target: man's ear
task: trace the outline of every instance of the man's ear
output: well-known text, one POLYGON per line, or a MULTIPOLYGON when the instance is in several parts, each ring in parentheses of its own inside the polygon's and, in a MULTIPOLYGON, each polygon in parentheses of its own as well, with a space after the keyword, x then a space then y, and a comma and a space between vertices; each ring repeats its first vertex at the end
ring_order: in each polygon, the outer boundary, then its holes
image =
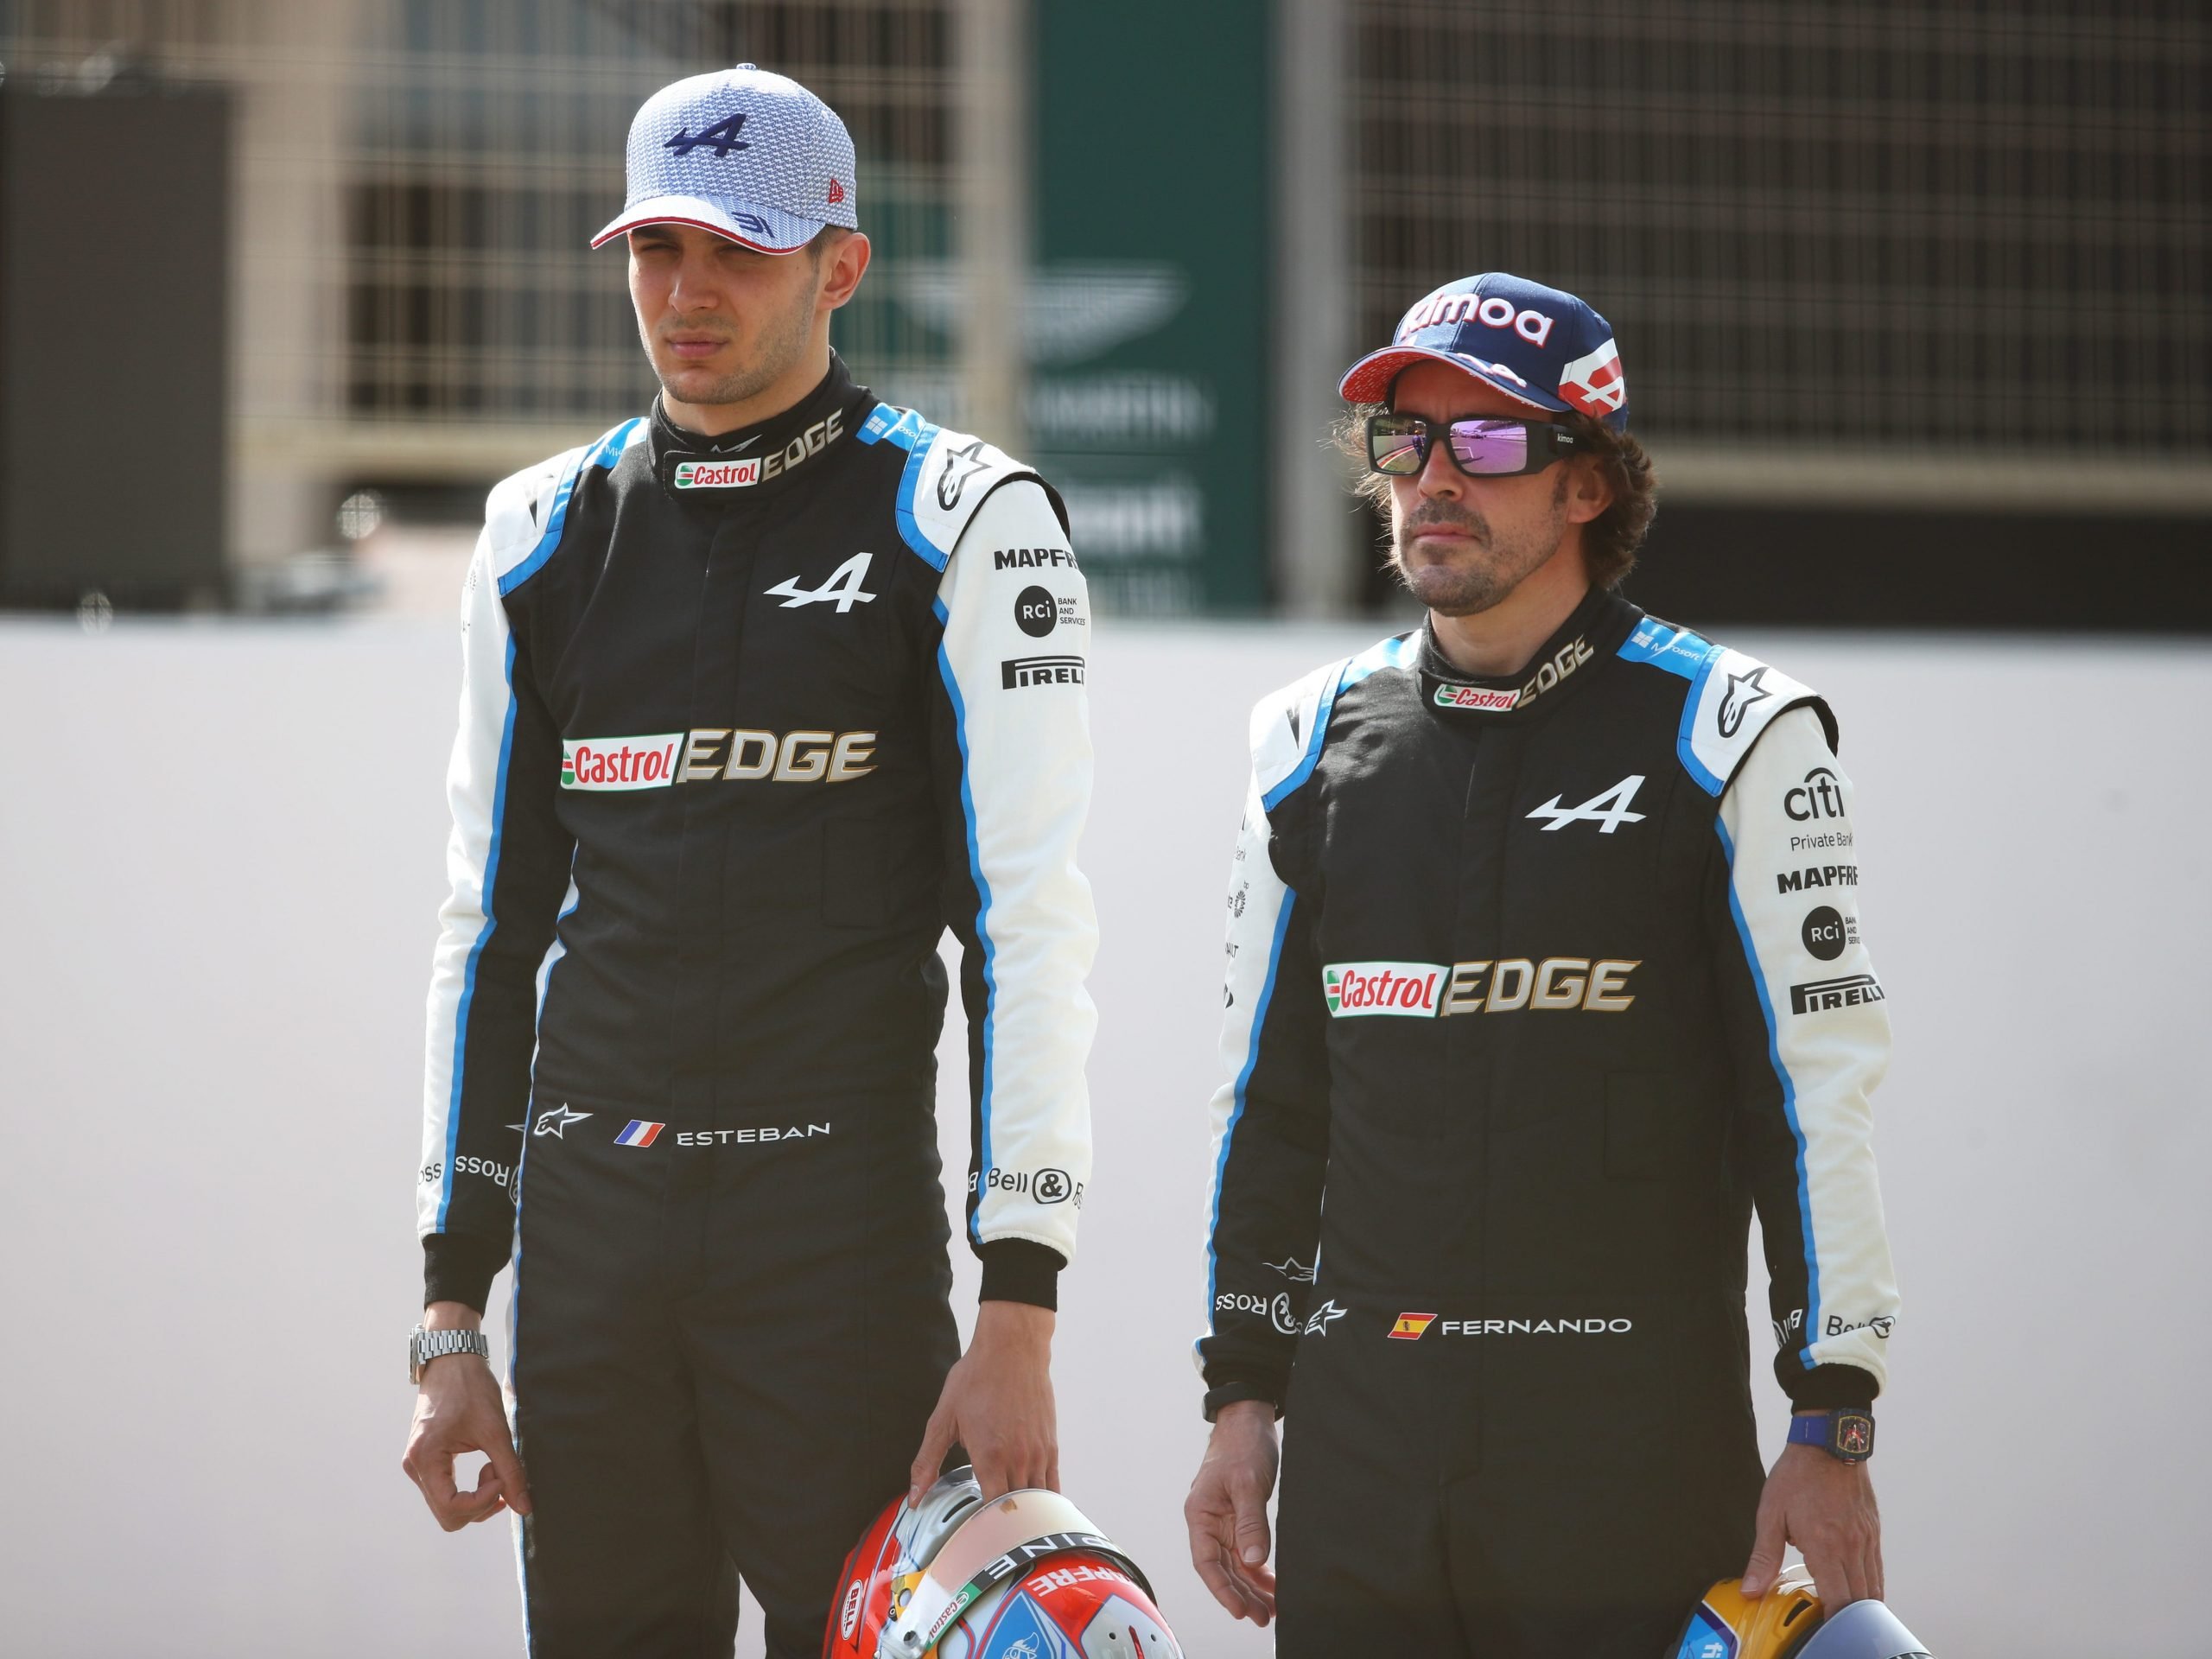
POLYGON ((1596 457, 1580 456, 1568 460, 1567 523, 1584 524, 1594 521, 1612 505, 1616 496, 1607 469, 1596 457))
POLYGON ((827 309, 840 308, 852 299, 870 262, 873 250, 866 234, 855 231, 837 238, 836 245, 826 252, 823 262, 827 269, 819 302, 827 309))

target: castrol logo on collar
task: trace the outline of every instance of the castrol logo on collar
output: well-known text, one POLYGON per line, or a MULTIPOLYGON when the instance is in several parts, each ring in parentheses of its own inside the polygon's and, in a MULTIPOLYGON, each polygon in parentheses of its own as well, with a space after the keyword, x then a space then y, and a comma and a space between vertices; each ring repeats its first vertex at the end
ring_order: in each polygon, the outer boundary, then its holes
POLYGON ((671 480, 673 487, 681 490, 747 487, 755 485, 761 480, 762 460, 756 456, 728 461, 690 461, 680 462, 674 467, 671 480))

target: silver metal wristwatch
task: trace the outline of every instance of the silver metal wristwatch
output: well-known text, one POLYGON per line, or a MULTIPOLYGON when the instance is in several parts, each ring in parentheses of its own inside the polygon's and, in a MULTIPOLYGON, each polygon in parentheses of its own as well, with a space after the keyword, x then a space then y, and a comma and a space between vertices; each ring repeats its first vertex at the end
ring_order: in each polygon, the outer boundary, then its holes
POLYGON ((480 1331, 451 1330, 429 1331, 418 1325, 410 1337, 410 1382, 419 1386, 425 1365, 434 1358, 454 1353, 472 1353, 489 1363, 490 1351, 489 1340, 480 1331))

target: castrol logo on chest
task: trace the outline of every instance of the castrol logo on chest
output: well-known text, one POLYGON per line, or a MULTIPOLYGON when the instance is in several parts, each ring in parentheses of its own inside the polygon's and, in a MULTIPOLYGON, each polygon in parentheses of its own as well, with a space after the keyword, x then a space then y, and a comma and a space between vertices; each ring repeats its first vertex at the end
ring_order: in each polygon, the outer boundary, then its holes
POLYGON ((669 786, 675 781, 677 752, 685 734, 680 733, 602 739, 564 740, 561 781, 563 788, 588 791, 631 791, 669 786))
POLYGON ((1336 1017, 1379 1015, 1433 1018, 1438 1014, 1440 988, 1447 971, 1441 964, 1396 962, 1331 963, 1323 968, 1325 997, 1331 1014, 1336 1017))

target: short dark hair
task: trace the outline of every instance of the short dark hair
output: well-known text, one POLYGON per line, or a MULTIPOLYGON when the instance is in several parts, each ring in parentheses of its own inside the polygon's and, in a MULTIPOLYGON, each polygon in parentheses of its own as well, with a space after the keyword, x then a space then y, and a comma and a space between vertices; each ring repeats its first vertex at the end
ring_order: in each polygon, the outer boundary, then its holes
POLYGON ((824 255, 830 248, 836 245, 853 233, 849 227, 825 225, 806 245, 812 262, 817 270, 824 255))
MULTIPOLYGON (((1614 497, 1607 509, 1585 527, 1582 543, 1586 563, 1593 586, 1615 588, 1631 570, 1657 509, 1657 478, 1649 455, 1633 434, 1615 429, 1578 412, 1566 411, 1554 417, 1576 438, 1579 453, 1596 461, 1614 497)), ((1391 510, 1391 480, 1369 467, 1365 431, 1369 416, 1386 411, 1386 404, 1354 405, 1339 422, 1335 433, 1338 447, 1358 465, 1355 491, 1387 518, 1391 510)))

